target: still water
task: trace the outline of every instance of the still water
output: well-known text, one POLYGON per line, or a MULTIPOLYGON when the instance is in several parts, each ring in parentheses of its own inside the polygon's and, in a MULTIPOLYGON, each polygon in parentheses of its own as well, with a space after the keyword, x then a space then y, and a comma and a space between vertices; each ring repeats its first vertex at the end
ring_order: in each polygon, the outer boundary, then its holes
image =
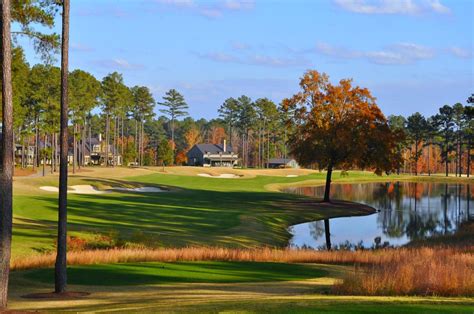
MULTIPOLYGON (((429 183, 398 182, 394 183, 333 184, 331 188, 331 198, 362 203, 372 206, 380 212, 371 215, 355 217, 335 218, 330 220, 330 231, 332 244, 338 246, 355 246, 372 247, 377 243, 381 245, 399 246, 414 240, 424 239, 431 236, 455 232, 462 222, 467 220, 469 216, 474 220, 474 215, 472 207, 472 196, 474 192, 474 184, 451 184, 429 183)), ((292 226, 289 230, 294 235, 290 242, 290 246, 320 248, 325 247, 324 221, 315 221, 292 226)), ((286 192, 321 198, 324 194, 324 186, 304 187, 287 189, 286 192)))

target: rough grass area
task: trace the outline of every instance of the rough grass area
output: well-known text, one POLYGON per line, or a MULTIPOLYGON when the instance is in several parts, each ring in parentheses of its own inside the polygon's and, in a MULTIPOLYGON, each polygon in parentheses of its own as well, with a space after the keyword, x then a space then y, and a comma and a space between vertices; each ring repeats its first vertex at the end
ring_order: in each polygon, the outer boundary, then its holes
POLYGON ((474 297, 474 255, 472 249, 467 251, 435 249, 422 249, 406 251, 397 258, 383 263, 360 267, 356 266, 353 272, 348 272, 341 284, 337 284, 334 288, 334 292, 351 295, 423 295, 446 296, 461 296, 474 297))
MULTIPOLYGON (((474 264, 474 247, 440 247, 430 248, 426 247, 418 248, 403 248, 374 250, 343 251, 322 251, 298 249, 272 249, 268 248, 256 249, 241 249, 202 247, 193 248, 140 249, 89 250, 74 252, 68 252, 68 265, 108 264, 119 263, 156 262, 211 261, 246 262, 308 263, 323 263, 347 265, 384 265, 392 263, 396 264, 413 259, 428 259, 434 256, 458 256, 467 263, 474 264)), ((29 257, 21 257, 13 260, 12 269, 19 270, 54 267, 55 254, 51 253, 29 257)))

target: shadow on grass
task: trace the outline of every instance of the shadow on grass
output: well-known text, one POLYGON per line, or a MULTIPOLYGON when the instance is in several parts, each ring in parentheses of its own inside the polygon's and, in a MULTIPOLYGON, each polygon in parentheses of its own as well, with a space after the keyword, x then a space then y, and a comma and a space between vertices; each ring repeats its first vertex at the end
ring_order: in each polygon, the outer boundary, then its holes
MULTIPOLYGON (((337 216, 359 214, 365 211, 357 209, 340 207, 326 208, 318 208, 309 204, 307 197, 275 192, 229 191, 217 191, 206 189, 193 189, 141 182, 106 179, 84 179, 91 184, 100 184, 110 186, 150 186, 168 189, 173 192, 149 193, 141 193, 122 191, 105 194, 87 195, 69 195, 68 200, 69 230, 79 232, 109 233, 118 232, 122 238, 128 239, 138 232, 158 239, 157 246, 172 246, 207 245, 233 247, 274 246, 286 246, 290 236, 286 228, 293 224, 337 216)), ((23 214, 33 217, 20 219, 14 227, 21 229, 34 229, 49 235, 55 226, 57 207, 57 198, 43 195, 28 197, 32 204, 39 204, 35 212, 29 211, 23 214)))
MULTIPOLYGON (((226 283, 249 282, 284 281, 300 280, 324 277, 328 272, 310 265, 275 263, 241 262, 183 262, 181 263, 136 263, 101 265, 71 266, 68 270, 68 283, 74 285, 103 286, 115 286, 176 283, 226 283)), ((36 270, 25 271, 24 277, 35 282, 50 283, 54 278, 54 269, 38 269, 36 270)))

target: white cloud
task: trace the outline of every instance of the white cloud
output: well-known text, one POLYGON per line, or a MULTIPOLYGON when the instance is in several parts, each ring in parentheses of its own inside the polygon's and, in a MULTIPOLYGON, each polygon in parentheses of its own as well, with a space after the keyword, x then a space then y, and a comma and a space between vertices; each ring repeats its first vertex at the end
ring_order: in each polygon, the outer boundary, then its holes
POLYGON ((306 58, 298 57, 286 58, 276 57, 265 55, 261 55, 257 54, 249 57, 245 59, 243 63, 252 65, 256 65, 276 67, 280 67, 309 66, 310 62, 306 58))
POLYGON ((200 54, 196 54, 201 58, 208 59, 213 61, 220 62, 240 62, 239 58, 229 54, 218 52, 209 52, 211 53, 200 54))
POLYGON ((444 14, 449 14, 451 11, 448 7, 444 6, 439 0, 430 0, 428 4, 434 12, 444 14))
POLYGON ((413 15, 428 12, 442 14, 446 14, 451 12, 449 8, 445 6, 438 0, 334 0, 334 3, 343 9, 351 12, 363 14, 402 14, 413 15))
POLYGON ((335 58, 344 59, 350 59, 361 58, 377 64, 391 65, 398 64, 410 64, 419 60, 430 59, 435 56, 435 52, 432 48, 412 43, 399 43, 388 46, 381 50, 368 51, 352 50, 344 47, 336 46, 322 42, 318 42, 316 45, 316 52, 335 58))
POLYGON ((107 59, 99 60, 95 61, 96 64, 104 68, 115 70, 138 70, 143 68, 145 67, 141 64, 130 63, 130 62, 124 59, 120 58, 114 58, 112 59, 107 59))
POLYGON ((202 54, 198 53, 197 56, 201 58, 206 59, 217 62, 226 63, 233 63, 251 65, 261 66, 276 67, 288 67, 309 66, 310 62, 305 58, 300 56, 290 57, 283 57, 273 56, 261 54, 246 54, 239 57, 235 55, 219 52, 211 52, 202 54))
POLYGON ((342 47, 334 46, 324 42, 318 42, 316 45, 316 51, 319 53, 330 56, 340 58, 355 58, 360 57, 361 53, 354 50, 350 50, 346 48, 342 47))
POLYGON ((474 57, 472 51, 459 47, 454 46, 449 48, 448 47, 448 52, 449 52, 453 55, 459 58, 464 58, 466 59, 474 57))
POLYGON ((186 9, 187 10, 209 18, 218 18, 222 17, 225 13, 234 11, 241 11, 252 10, 255 5, 255 0, 243 0, 207 1, 203 2, 192 0, 154 0, 153 2, 160 5, 164 7, 173 8, 182 10, 186 9))
POLYGON ((255 4, 256 3, 252 0, 226 0, 223 5, 223 7, 229 10, 249 10, 254 8, 255 4))

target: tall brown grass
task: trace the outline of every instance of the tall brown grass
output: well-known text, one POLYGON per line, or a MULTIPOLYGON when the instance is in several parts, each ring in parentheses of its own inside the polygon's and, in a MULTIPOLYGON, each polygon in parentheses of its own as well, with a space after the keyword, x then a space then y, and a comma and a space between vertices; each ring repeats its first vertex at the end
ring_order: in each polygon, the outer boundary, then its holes
MULTIPOLYGON (((470 296, 474 295, 474 247, 468 247, 402 248, 394 249, 351 251, 325 251, 263 248, 257 249, 237 249, 202 247, 152 249, 142 248, 135 249, 119 248, 103 250, 91 250, 68 252, 68 265, 77 265, 141 262, 217 261, 243 261, 298 263, 318 263, 354 265, 354 270, 347 275, 340 283, 335 285, 334 292, 342 294, 387 295, 415 295, 470 296)), ((44 254, 16 259, 12 263, 12 269, 19 270, 50 267, 54 266, 55 254, 44 254)))
POLYGON ((463 252, 459 250, 445 249, 420 248, 420 249, 399 250, 399 256, 386 262, 363 266, 355 266, 353 272, 348 273, 341 283, 334 286, 334 292, 342 294, 369 295, 427 295, 450 296, 474 296, 474 255, 470 252, 463 252))

